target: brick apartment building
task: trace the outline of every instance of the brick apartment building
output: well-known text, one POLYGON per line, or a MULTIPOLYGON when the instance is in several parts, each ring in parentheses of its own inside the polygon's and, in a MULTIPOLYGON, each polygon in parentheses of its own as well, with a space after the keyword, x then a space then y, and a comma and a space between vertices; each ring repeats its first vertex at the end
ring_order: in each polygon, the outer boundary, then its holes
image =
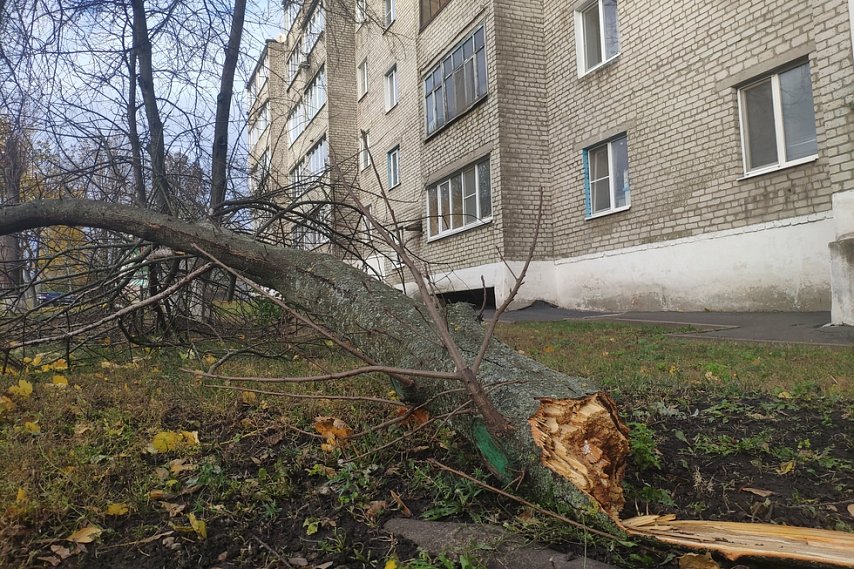
MULTIPOLYGON (((282 240, 304 248, 323 247, 327 239, 317 227, 338 226, 363 239, 371 238, 371 226, 321 203, 338 185, 306 183, 319 178, 355 185, 361 201, 419 257, 428 261, 435 285, 445 292, 492 288, 499 303, 507 294, 540 226, 532 265, 519 302, 541 299, 566 307, 611 310, 824 310, 850 302, 854 265, 827 245, 854 231, 854 209, 852 16, 845 0, 767 0, 749 3, 657 2, 638 0, 325 0, 285 5, 285 32, 266 43, 250 83, 250 167, 256 188, 287 186, 310 223, 282 226, 282 240)), ((395 257, 380 246, 363 260, 366 267, 394 283, 402 280, 395 257)))

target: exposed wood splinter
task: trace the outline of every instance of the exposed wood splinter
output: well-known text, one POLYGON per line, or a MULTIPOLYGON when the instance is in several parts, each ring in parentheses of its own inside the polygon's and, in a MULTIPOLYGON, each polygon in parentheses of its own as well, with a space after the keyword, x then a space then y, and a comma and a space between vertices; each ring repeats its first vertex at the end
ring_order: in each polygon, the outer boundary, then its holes
POLYGON ((542 452, 541 458, 543 465, 566 478, 575 486, 594 498, 613 519, 617 520, 624 503, 622 483, 629 451, 628 428, 619 420, 613 400, 601 391, 579 399, 562 399, 540 398, 541 406, 529 420, 533 439, 542 452))

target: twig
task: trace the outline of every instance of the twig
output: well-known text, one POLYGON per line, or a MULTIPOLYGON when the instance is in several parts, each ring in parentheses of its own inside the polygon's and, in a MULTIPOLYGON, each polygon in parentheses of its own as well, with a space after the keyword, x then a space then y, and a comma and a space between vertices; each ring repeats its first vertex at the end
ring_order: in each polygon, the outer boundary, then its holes
POLYGON ((205 265, 187 275, 167 288, 156 294, 144 300, 119 310, 97 321, 74 330, 54 336, 25 341, 5 346, 8 348, 14 349, 26 346, 64 340, 68 339, 98 327, 106 323, 117 319, 146 306, 157 302, 170 295, 206 272, 213 266, 213 263, 206 263, 205 265))
POLYGON ((185 368, 181 368, 182 371, 209 378, 231 381, 250 381, 268 383, 302 383, 330 381, 372 373, 385 373, 390 375, 401 374, 427 378, 438 379, 459 380, 458 375, 450 372, 440 372, 402 368, 396 368, 384 366, 364 366, 364 367, 321 375, 299 377, 242 377, 222 375, 185 368))
POLYGON ((502 304, 496 311, 489 323, 482 343, 479 351, 472 366, 473 371, 477 373, 481 365, 486 353, 498 322, 501 316, 506 310, 509 305, 515 298, 523 282, 531 262, 535 253, 535 249, 538 242, 542 221, 544 200, 542 186, 539 192, 539 201, 537 221, 534 232, 533 240, 525 262, 521 272, 515 279, 514 285, 507 297, 502 304))
POLYGON ((481 487, 494 493, 515 501, 542 514, 552 517, 560 521, 582 530, 607 539, 619 542, 625 541, 625 539, 590 527, 584 524, 566 517, 558 513, 541 507, 528 501, 479 480, 463 472, 443 464, 429 457, 426 461, 439 469, 443 470, 465 479, 481 487))
POLYGON ((305 400, 331 400, 354 401, 359 401, 379 403, 399 407, 404 407, 405 405, 399 401, 373 397, 359 396, 325 395, 321 394, 315 395, 299 394, 276 391, 272 391, 236 386, 230 386, 214 384, 207 384, 207 387, 226 390, 251 392, 259 394, 270 395, 305 400))
POLYGON ((258 537, 253 534, 252 536, 254 540, 258 542, 262 546, 278 558, 285 566, 289 568, 293 568, 293 565, 288 562, 283 556, 272 548, 258 537))

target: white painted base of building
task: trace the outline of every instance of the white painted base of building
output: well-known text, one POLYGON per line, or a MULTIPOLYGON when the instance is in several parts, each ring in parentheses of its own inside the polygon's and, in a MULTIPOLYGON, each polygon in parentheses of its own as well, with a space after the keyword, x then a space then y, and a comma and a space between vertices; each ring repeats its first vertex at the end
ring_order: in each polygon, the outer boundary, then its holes
MULTIPOLYGON (((520 308, 536 300, 544 300, 564 308, 612 311, 805 311, 830 310, 831 300, 829 243, 835 239, 833 216, 828 212, 714 233, 571 258, 534 262, 512 308, 520 308)), ((517 273, 521 270, 522 262, 512 262, 509 268, 502 263, 494 263, 433 276, 440 292, 479 289, 482 281, 495 288, 496 300, 499 304, 507 297, 515 281, 510 269, 517 273)))

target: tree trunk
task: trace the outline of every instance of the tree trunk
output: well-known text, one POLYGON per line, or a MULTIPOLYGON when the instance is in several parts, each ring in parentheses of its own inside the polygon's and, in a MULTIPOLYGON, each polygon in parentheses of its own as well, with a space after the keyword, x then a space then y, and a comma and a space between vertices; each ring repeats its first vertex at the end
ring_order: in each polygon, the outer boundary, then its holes
MULTIPOLYGON (((619 419, 613 402, 585 379, 569 377, 546 368, 497 341, 492 341, 477 378, 493 405, 513 427, 501 437, 493 436, 476 414, 458 414, 453 425, 469 435, 492 471, 506 482, 519 478, 519 488, 543 505, 616 537, 635 536, 683 547, 715 551, 733 560, 745 557, 806 562, 821 566, 854 567, 854 537, 851 533, 757 524, 673 520, 674 516, 643 516, 621 521, 618 516, 623 502, 621 483, 628 451, 627 430, 619 419)), ((0 235, 51 225, 80 225, 120 231, 194 255, 201 250, 263 285, 276 289, 287 304, 339 335, 375 361, 390 367, 450 372, 455 367, 435 331, 424 305, 331 256, 265 245, 218 227, 188 224, 150 210, 86 200, 54 200, 0 208, 0 235)), ((448 412, 471 400, 462 383, 413 375, 407 387, 396 381, 396 387, 407 400, 418 404, 449 388, 457 388, 457 400, 439 399, 429 405, 434 414, 448 412)), ((446 324, 460 350, 470 361, 477 356, 484 332, 470 309, 450 308, 446 324)))
MULTIPOLYGON (((453 372, 454 366, 436 335, 424 305, 331 256, 265 245, 217 227, 188 224, 149 210, 85 200, 40 201, 0 210, 0 234, 59 224, 99 227, 124 232, 193 255, 198 247, 261 284, 279 291, 287 304, 342 337, 383 366, 453 372)), ((615 521, 623 502, 621 484, 628 449, 627 434, 609 398, 584 379, 570 378, 541 365, 494 340, 477 376, 492 402, 514 428, 500 439, 490 435, 483 422, 472 414, 459 414, 454 425, 469 435, 494 473, 507 482, 523 476, 522 487, 533 497, 592 525, 617 533, 615 521)), ((399 387, 405 399, 418 404, 447 389, 459 389, 461 395, 430 405, 434 415, 456 409, 468 399, 461 382, 417 378, 414 388, 399 387)), ((468 308, 451 308, 448 313, 448 327, 463 354, 473 360, 483 339, 483 328, 468 308)))

